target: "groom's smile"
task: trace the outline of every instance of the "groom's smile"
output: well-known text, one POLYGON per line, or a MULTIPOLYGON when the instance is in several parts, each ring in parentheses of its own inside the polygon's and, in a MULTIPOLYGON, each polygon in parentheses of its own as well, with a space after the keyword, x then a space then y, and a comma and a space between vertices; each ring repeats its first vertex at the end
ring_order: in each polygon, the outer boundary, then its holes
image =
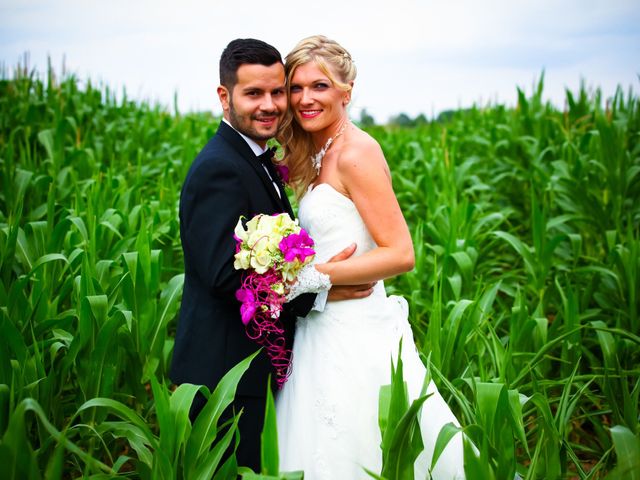
POLYGON ((226 87, 219 87, 218 93, 222 104, 224 116, 235 129, 264 146, 267 140, 275 136, 281 119, 287 107, 284 68, 282 64, 277 63, 270 66, 266 66, 258 64, 246 64, 239 67, 237 73, 237 81, 230 94, 226 87))
POLYGON ((254 120, 255 120, 260 123, 266 128, 267 128, 271 127, 274 123, 277 127, 277 123, 280 117, 280 115, 272 114, 274 115, 260 115, 254 116, 254 120))

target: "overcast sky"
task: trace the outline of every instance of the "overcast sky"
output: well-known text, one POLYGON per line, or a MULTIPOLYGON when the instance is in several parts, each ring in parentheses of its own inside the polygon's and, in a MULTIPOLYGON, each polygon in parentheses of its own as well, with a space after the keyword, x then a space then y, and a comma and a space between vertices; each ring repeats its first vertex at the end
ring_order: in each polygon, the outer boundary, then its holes
POLYGON ((545 97, 562 107, 565 89, 578 90, 582 78, 590 88, 600 87, 606 97, 612 95, 617 85, 640 92, 640 0, 538 0, 534 1, 502 0, 385 0, 260 1, 256 0, 215 1, 121 0, 102 1, 52 0, 0 0, 0 59, 8 75, 26 52, 30 53, 30 66, 44 72, 48 55, 59 72, 64 58, 67 70, 117 90, 126 87, 128 96, 172 105, 173 94, 177 91, 180 110, 210 110, 221 113, 215 90, 218 83, 217 64, 222 49, 232 38, 255 37, 273 44, 285 55, 302 38, 319 32, 336 40, 350 51, 358 66, 351 116, 357 120, 363 107, 380 123, 397 113, 436 115, 443 110, 498 102, 514 105, 517 85, 529 92, 544 69, 545 73, 545 97))

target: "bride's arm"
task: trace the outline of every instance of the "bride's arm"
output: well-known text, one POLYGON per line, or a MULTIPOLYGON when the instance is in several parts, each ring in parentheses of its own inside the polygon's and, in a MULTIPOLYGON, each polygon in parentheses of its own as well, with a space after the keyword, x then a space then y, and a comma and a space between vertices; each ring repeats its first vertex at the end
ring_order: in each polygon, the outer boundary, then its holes
POLYGON ((384 156, 377 142, 368 136, 340 154, 336 170, 337 178, 342 187, 347 191, 378 247, 358 257, 335 263, 317 264, 316 268, 321 272, 329 275, 332 284, 339 285, 360 284, 388 278, 411 270, 414 266, 414 251, 411 236, 392 187, 390 173, 384 156))

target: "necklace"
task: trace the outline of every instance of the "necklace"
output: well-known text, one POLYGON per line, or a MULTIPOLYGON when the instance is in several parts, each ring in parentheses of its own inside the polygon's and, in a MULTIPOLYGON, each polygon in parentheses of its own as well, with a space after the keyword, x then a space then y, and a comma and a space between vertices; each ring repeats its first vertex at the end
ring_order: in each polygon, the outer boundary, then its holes
POLYGON ((319 152, 311 156, 311 162, 313 167, 316 171, 316 175, 319 175, 322 164, 322 160, 335 139, 337 139, 344 131, 349 121, 345 121, 339 130, 334 136, 329 138, 325 144, 320 150, 319 152))

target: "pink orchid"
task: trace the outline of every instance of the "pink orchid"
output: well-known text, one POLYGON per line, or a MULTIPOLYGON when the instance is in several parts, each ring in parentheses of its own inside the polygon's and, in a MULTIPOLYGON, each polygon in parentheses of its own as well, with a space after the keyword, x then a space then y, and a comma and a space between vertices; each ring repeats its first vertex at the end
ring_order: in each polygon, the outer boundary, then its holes
POLYGON ((242 239, 240 239, 237 235, 233 234, 233 237, 236 242, 235 251, 236 255, 239 251, 240 253, 242 243, 242 239))
MULTIPOLYGON (((275 257, 275 264, 265 271, 261 266, 260 273, 248 262, 242 262, 240 258, 235 259, 234 268, 248 271, 242 276, 241 286, 236 292, 236 298, 240 303, 240 315, 247 337, 263 348, 275 370, 275 381, 280 388, 286 381, 291 369, 291 351, 287 346, 284 327, 280 318, 286 299, 286 283, 296 276, 300 269, 312 260, 315 254, 313 240, 298 224, 285 213, 274 213, 273 215, 259 214, 243 225, 240 217, 235 231, 244 230, 247 234, 244 240, 234 233, 238 258, 245 253, 267 253, 270 259, 275 257), (253 239, 249 246, 247 238, 252 238, 256 235, 260 236, 260 241, 265 241, 261 252, 253 252, 256 246, 253 239), (282 238, 282 231, 297 232, 282 238), (276 249, 280 250, 282 256, 278 255, 276 249), (273 236, 268 230, 273 229, 273 236), (258 225, 262 221, 266 223, 258 225)), ((288 181, 288 168, 276 165, 284 180, 288 181)))
POLYGON ((284 255, 285 261, 292 262, 297 258, 300 262, 304 262, 306 258, 315 254, 313 248, 314 242, 305 230, 302 228, 299 234, 291 234, 283 238, 279 244, 280 249, 284 255))
POLYGON ((241 288, 236 291, 236 299, 242 303, 240 310, 241 316, 242 321, 245 326, 248 324, 255 314, 257 309, 257 304, 255 296, 252 290, 248 288, 241 288))
POLYGON ((275 164, 275 168, 282 180, 284 184, 288 183, 289 179, 289 170, 287 166, 283 165, 275 164))

